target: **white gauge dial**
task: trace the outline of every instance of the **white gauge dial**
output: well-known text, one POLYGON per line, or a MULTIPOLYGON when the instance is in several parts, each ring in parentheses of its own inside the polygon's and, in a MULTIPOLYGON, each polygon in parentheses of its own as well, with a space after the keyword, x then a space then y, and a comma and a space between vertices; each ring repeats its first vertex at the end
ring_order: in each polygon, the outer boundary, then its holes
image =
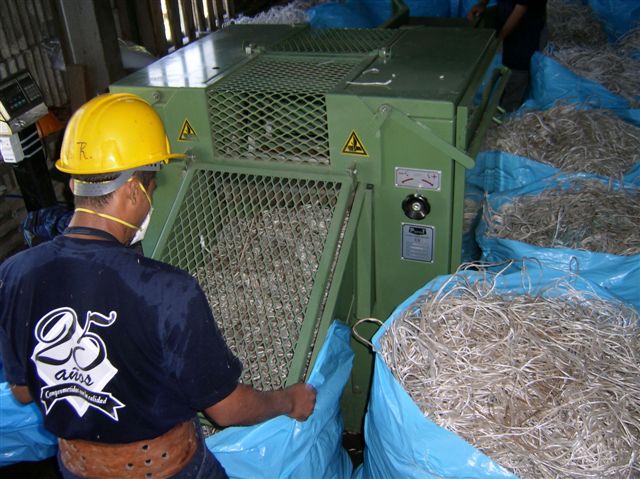
POLYGON ((442 172, 438 170, 430 170, 396 167, 395 172, 395 183, 397 187, 401 187, 415 189, 422 189, 439 191, 441 188, 441 180, 442 172))

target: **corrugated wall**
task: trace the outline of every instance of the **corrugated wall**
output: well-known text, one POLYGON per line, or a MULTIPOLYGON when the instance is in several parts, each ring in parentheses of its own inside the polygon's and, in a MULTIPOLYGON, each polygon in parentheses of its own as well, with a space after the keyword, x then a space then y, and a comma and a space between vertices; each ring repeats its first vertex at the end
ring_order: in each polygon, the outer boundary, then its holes
MULTIPOLYGON (((45 46, 58 39, 55 4, 53 0, 0 0, 0 80, 24 69, 29 70, 43 92, 47 106, 52 107, 63 107, 67 101, 67 93, 64 78, 64 72, 54 69, 45 46)), ((59 50, 60 65, 63 65, 62 54, 59 50)))

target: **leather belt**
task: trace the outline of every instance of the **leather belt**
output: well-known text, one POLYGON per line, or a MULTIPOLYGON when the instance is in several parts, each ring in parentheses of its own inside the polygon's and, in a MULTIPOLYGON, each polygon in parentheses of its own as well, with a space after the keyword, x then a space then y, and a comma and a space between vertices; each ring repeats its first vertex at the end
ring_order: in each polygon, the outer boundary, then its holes
POLYGON ((131 479, 135 478, 152 479, 163 479, 168 478, 180 471, 190 462, 198 448, 199 441, 193 420, 178 425, 162 435, 152 439, 124 444, 114 444, 100 443, 82 440, 74 440, 58 439, 61 460, 66 468, 75 475, 85 478, 112 478, 131 479))

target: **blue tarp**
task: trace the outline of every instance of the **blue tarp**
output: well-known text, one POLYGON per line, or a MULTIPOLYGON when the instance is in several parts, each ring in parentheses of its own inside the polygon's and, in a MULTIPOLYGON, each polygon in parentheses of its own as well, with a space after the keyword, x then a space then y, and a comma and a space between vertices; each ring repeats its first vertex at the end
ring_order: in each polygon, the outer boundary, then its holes
MULTIPOLYGON (((424 416, 418 407, 394 377, 380 355, 376 352, 374 375, 370 399, 365 420, 365 440, 366 446, 363 465, 355 472, 354 479, 429 479, 434 478, 463 479, 516 478, 485 455, 458 436, 440 427, 424 416)), ((528 277, 524 278, 522 273, 516 267, 497 279, 496 292, 521 294, 525 292, 536 294, 557 283, 560 279, 569 280, 569 275, 565 272, 547 267, 536 262, 528 262, 527 267, 528 277)), ((438 290, 451 276, 440 276, 429 283, 397 307, 373 338, 374 351, 379 349, 381 337, 402 314, 425 292, 438 290)), ((582 290, 592 290, 605 299, 614 299, 611 295, 585 280, 571 275, 570 280, 573 287, 582 290)), ((467 271, 459 274, 481 280, 482 273, 467 271)))
POLYGON ((230 478, 278 479, 296 478, 340 479, 351 478, 352 464, 347 452, 341 445, 343 426, 340 410, 340 398, 351 371, 353 355, 350 345, 350 330, 345 324, 334 322, 329 329, 308 381, 317 389, 317 399, 315 411, 304 423, 282 416, 251 427, 230 427, 206 439, 206 444, 222 464, 230 478))
POLYGON ((41 414, 35 403, 24 405, 17 402, 10 391, 8 383, 4 382, 0 384, 0 467, 24 461, 39 461, 55 455, 57 451, 57 439, 45 430, 41 414))
MULTIPOLYGON (((502 262, 509 259, 534 258, 544 264, 576 272, 585 278, 603 288, 613 295, 640 309, 640 255, 625 256, 566 248, 546 248, 519 241, 486 236, 487 224, 483 217, 477 229, 477 241, 482 251, 481 261, 492 262, 502 262)), ((559 186, 570 188, 570 183, 553 180, 547 180, 537 184, 532 184, 512 191, 490 194, 485 198, 489 209, 496 210, 505 203, 511 203, 516 198, 528 195, 536 195, 548 188, 559 186)), ((574 175, 573 178, 597 179, 588 175, 574 175)), ((633 188, 629 184, 625 188, 633 188)))

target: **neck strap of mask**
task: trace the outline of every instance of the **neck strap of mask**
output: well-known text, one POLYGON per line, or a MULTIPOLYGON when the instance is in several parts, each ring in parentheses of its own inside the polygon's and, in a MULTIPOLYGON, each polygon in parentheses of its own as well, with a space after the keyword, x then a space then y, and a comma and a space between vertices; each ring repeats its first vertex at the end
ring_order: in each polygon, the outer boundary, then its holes
POLYGON ((125 221, 116 217, 103 213, 97 212, 90 209, 77 207, 74 211, 77 212, 82 212, 92 214, 108 220, 114 221, 127 227, 138 231, 139 227, 125 221))

